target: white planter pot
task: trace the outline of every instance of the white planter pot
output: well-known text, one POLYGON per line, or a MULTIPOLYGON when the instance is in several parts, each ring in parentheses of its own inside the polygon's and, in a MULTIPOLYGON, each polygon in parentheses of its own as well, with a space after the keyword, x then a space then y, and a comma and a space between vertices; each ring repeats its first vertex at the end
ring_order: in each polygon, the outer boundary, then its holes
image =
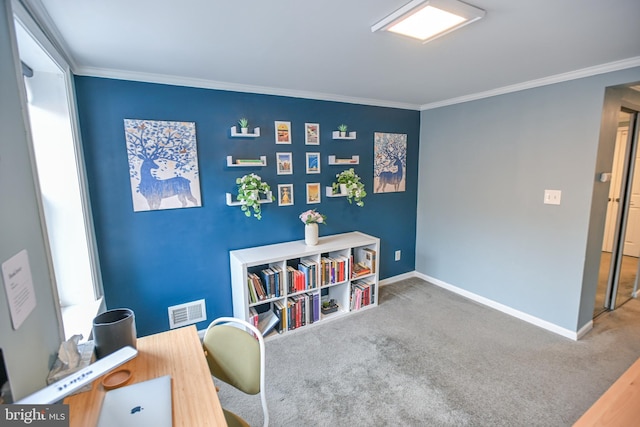
POLYGON ((248 132, 248 128, 241 128, 241 133, 243 134, 247 134, 248 132))
POLYGON ((305 224, 305 244, 309 246, 312 246, 317 245, 318 241, 318 224, 316 223, 312 223, 310 224, 305 224))
POLYGON ((346 196, 347 194, 347 185, 345 184, 340 184, 339 186, 340 190, 340 194, 346 196))

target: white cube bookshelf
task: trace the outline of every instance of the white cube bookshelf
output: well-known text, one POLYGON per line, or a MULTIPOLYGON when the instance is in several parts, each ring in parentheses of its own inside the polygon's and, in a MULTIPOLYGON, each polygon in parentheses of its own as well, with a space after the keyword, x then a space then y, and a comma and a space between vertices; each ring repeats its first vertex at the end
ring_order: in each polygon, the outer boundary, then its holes
MULTIPOLYGON (((306 246, 303 240, 230 251, 230 267, 232 286, 233 316, 249 321, 254 310, 259 313, 277 310, 282 317, 282 310, 278 310, 278 306, 295 305, 295 300, 301 300, 300 305, 307 304, 303 313, 307 317, 303 325, 298 321, 295 329, 290 329, 291 321, 280 333, 284 335, 359 311, 376 307, 378 304, 379 238, 358 232, 340 234, 320 237, 318 244, 314 246, 306 246), (263 287, 267 288, 263 271, 279 270, 278 275, 282 278, 279 292, 274 291, 275 282, 269 286, 270 295, 253 300, 249 274, 254 273, 260 278, 263 287), (365 269, 359 277, 353 277, 354 267, 366 253, 374 255, 373 268, 365 269), (309 265, 315 265, 315 276, 309 267, 303 285, 295 289, 293 275, 299 276, 301 274, 287 271, 305 269, 301 261, 309 265), (329 314, 323 314, 317 310, 323 301, 333 299, 338 303, 338 310, 329 314), (317 300, 316 306, 312 308, 314 296, 317 300), (316 321, 312 318, 316 313, 316 321), (357 295, 357 301, 353 298, 357 295)), ((277 332, 267 336, 278 336, 277 332)))

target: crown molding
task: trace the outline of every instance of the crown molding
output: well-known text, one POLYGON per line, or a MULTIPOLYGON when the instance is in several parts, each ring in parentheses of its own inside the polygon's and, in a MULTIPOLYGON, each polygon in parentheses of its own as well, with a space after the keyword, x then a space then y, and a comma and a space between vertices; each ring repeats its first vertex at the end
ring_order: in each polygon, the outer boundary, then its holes
POLYGON ((421 111, 462 103, 505 94, 548 85, 606 73, 630 68, 640 66, 640 57, 633 57, 622 60, 599 65, 569 72, 529 81, 474 94, 458 97, 432 103, 425 104, 420 107, 421 111))
POLYGON ((120 70, 88 67, 79 67, 74 74, 85 76, 97 77, 153 83, 230 91, 248 93, 271 95, 279 96, 346 103, 403 109, 419 111, 420 105, 414 104, 345 96, 333 94, 293 90, 278 88, 240 84, 162 74, 125 71, 120 70))
MULTIPOLYGON (((46 39, 54 48, 58 55, 60 55, 72 72, 75 72, 77 65, 72 55, 70 55, 68 46, 64 43, 64 39, 58 30, 56 26, 40 0, 12 0, 21 6, 35 24, 38 30, 43 34, 46 39)), ((35 29, 31 27, 29 28, 32 33, 35 29)), ((26 26, 29 23, 25 22, 26 26)))

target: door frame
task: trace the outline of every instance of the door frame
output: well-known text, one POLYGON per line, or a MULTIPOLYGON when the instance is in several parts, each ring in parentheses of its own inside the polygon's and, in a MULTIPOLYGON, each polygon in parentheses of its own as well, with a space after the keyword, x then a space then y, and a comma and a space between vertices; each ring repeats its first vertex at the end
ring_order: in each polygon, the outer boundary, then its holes
MULTIPOLYGON (((620 201, 616 221, 616 231, 614 235, 614 242, 612 250, 612 258, 604 304, 605 308, 611 310, 615 310, 617 303, 617 298, 622 261, 624 254, 625 237, 627 228, 631 197, 633 178, 636 168, 636 162, 638 147, 638 138, 640 119, 640 112, 635 108, 623 105, 620 110, 625 112, 631 114, 628 131, 626 145, 623 174, 621 182, 622 189, 620 196, 620 201)), ((636 272, 636 277, 633 294, 637 294, 638 276, 636 272)))

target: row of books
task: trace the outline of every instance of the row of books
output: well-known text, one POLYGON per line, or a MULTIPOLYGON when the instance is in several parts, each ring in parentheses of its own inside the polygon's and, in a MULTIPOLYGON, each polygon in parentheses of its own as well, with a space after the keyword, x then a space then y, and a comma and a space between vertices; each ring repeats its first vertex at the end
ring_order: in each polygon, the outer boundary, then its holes
POLYGON ((343 282, 347 279, 349 262, 349 258, 342 256, 335 257, 321 257, 321 275, 320 282, 322 286, 343 282))
POLYGON ((311 294, 302 294, 287 298, 286 302, 283 300, 274 301, 274 312, 280 323, 275 327, 282 331, 293 330, 320 320, 320 296, 318 292, 311 294))
MULTIPOLYGON (((318 288, 318 279, 323 286, 344 282, 349 276, 349 266, 351 271, 351 279, 375 273, 376 269, 376 251, 366 247, 354 248, 350 257, 342 256, 323 256, 319 264, 311 259, 300 259, 297 268, 289 264, 286 268, 287 293, 292 294, 318 288)), ((283 287, 284 275, 281 267, 276 265, 261 270, 257 272, 248 273, 249 303, 254 304, 264 300, 283 296, 283 287)))
POLYGON ((288 293, 294 293, 311 289, 316 289, 318 285, 317 282, 317 269, 318 263, 312 260, 305 259, 301 259, 298 265, 297 271, 293 266, 287 266, 288 278, 288 293))
POLYGON ((252 304, 260 301, 278 297, 282 294, 282 287, 283 277, 282 270, 278 265, 260 270, 260 275, 254 272, 248 274, 247 280, 249 291, 249 303, 252 304))
POLYGON ((375 284, 364 280, 359 280, 352 282, 351 286, 350 305, 350 310, 353 311, 357 310, 365 306, 375 303, 375 284))

